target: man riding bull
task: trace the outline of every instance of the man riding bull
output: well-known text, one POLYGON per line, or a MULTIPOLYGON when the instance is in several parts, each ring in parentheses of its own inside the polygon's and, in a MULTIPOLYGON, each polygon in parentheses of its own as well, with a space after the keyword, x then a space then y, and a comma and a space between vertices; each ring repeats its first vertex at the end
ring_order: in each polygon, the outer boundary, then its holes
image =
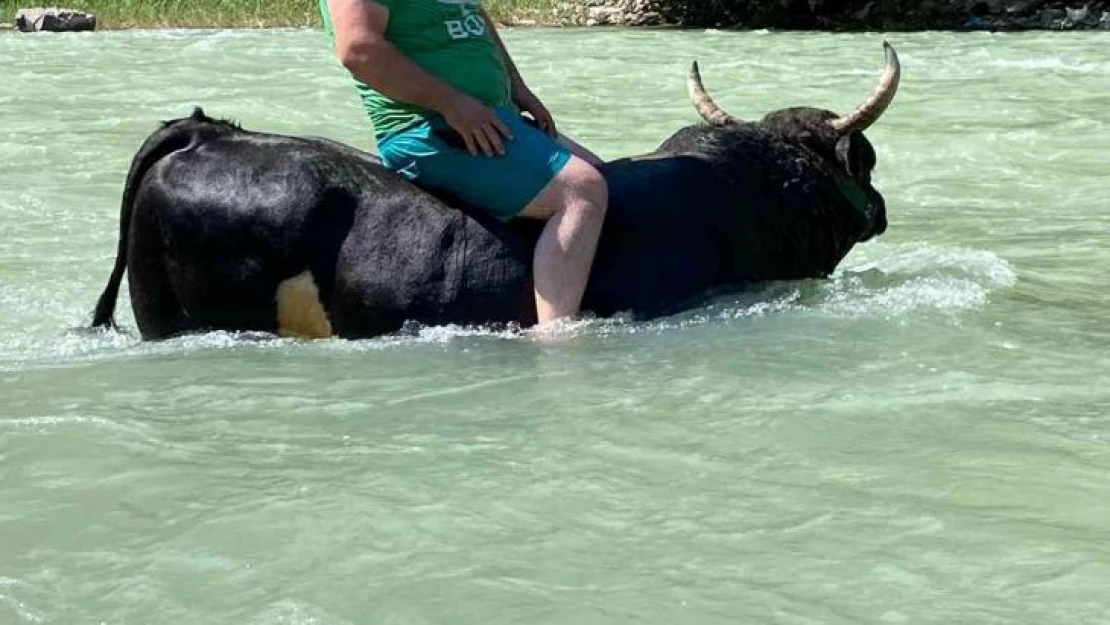
POLYGON ((547 222, 536 245, 533 258, 536 311, 539 324, 578 314, 608 205, 608 186, 594 166, 601 161, 582 147, 558 135, 550 112, 525 84, 479 0, 320 0, 320 10, 340 62, 351 72, 375 132, 382 161, 389 168, 426 189, 455 198, 505 221, 520 216, 547 222), (521 110, 533 116, 535 127, 521 119, 521 110), (454 130, 466 146, 451 146, 454 130))

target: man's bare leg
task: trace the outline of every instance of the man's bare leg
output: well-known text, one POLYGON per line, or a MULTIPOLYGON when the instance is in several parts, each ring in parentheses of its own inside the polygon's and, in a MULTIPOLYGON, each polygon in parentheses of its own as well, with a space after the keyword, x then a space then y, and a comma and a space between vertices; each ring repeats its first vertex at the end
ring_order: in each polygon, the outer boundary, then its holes
POLYGON ((573 156, 559 173, 522 212, 522 216, 547 221, 534 252, 534 283, 538 322, 542 325, 559 319, 577 315, 589 276, 608 203, 608 188, 604 180, 595 168, 579 157, 573 156))

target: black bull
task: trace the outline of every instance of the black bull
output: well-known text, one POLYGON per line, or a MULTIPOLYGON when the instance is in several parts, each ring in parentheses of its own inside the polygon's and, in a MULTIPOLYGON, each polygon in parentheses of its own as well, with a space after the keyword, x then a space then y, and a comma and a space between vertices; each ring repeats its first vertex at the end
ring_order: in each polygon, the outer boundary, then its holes
MULTIPOLYGON (((110 326, 123 273, 128 272, 132 305, 141 335, 149 340, 206 330, 270 331, 286 335, 368 337, 398 330, 407 319, 428 324, 535 323, 531 257, 540 225, 523 219, 501 223, 469 210, 457 210, 385 170, 373 156, 329 140, 254 133, 206 117, 199 109, 190 117, 167 123, 147 139, 133 161, 123 194, 119 245, 115 267, 94 313, 93 326, 110 326)), ((886 228, 885 201, 870 183, 875 151, 861 132, 882 114, 896 91, 900 69, 893 49, 885 45, 887 67, 873 95, 848 117, 813 108, 780 109, 756 123, 743 123, 721 110, 704 90, 695 63, 689 82, 691 97, 707 124, 683 128, 649 155, 607 163, 600 168, 610 188, 610 203, 582 308, 603 317, 625 311, 644 318, 674 312, 713 291, 757 281, 827 277, 855 244, 882 233, 886 228)))

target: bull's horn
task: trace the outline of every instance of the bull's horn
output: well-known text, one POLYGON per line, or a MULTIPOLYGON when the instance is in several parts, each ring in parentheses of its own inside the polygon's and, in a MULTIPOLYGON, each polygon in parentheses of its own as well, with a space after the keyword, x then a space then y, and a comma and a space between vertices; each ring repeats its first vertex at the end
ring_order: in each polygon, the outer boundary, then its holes
POLYGON ((888 107, 896 94, 900 79, 900 64, 896 51, 884 40, 884 45, 886 67, 884 72, 871 96, 850 115, 837 118, 828 122, 841 134, 847 134, 857 130, 861 131, 865 130, 878 120, 888 107))
POLYGON ((696 109, 703 119, 711 125, 720 126, 739 123, 739 121, 720 108, 708 93, 705 88, 701 78, 698 64, 695 60, 691 67, 687 83, 689 95, 696 109))

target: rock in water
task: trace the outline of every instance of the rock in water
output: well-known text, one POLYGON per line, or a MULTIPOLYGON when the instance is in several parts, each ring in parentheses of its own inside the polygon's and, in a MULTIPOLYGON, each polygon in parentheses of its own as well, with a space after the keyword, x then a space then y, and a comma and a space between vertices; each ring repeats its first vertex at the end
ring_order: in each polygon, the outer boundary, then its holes
POLYGON ((61 8, 52 7, 50 8, 36 8, 22 9, 16 14, 15 23, 16 28, 22 32, 67 32, 96 30, 96 17, 93 13, 61 8))

